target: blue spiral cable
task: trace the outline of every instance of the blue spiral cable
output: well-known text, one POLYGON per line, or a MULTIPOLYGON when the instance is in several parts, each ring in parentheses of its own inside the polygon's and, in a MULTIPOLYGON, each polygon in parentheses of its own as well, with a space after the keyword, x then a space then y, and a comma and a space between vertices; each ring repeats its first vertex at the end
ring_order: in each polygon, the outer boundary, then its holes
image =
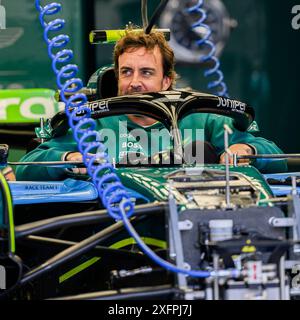
POLYGON ((101 142, 97 141, 98 132, 95 131, 96 123, 91 117, 90 110, 86 107, 87 99, 86 95, 77 92, 83 87, 82 79, 76 78, 78 71, 78 67, 74 64, 68 64, 63 66, 59 69, 58 64, 65 64, 71 61, 73 57, 73 51, 68 49, 62 49, 69 43, 69 37, 66 35, 60 35, 56 36, 51 39, 48 34, 52 31, 60 31, 66 23, 63 19, 56 19, 47 23, 45 20, 46 16, 54 15, 61 10, 61 4, 55 3, 48 4, 44 7, 40 7, 40 0, 35 0, 36 7, 40 14, 40 20, 41 24, 44 29, 44 39, 48 46, 48 54, 52 61, 52 67, 57 79, 57 84, 61 91, 61 99, 65 102, 66 106, 65 111, 68 117, 69 124, 72 129, 74 138, 77 142, 79 151, 82 153, 84 162, 87 168, 87 171, 97 189, 103 204, 114 219, 123 221, 126 228, 142 249, 150 258, 163 267, 172 272, 185 274, 193 277, 204 278, 212 276, 227 276, 238 277, 238 270, 212 272, 196 270, 187 270, 181 269, 160 258, 147 246, 143 242, 133 228, 128 218, 134 213, 134 207, 125 188, 116 173, 114 168, 110 162, 104 146, 101 142), (94 162, 101 159, 103 164, 94 165, 94 162), (65 93, 72 93, 71 97, 66 98, 65 93), (54 49, 59 50, 54 54, 54 49), (96 154, 92 152, 96 150, 96 154))
POLYGON ((207 53, 199 59, 201 63, 205 63, 210 62, 213 66, 203 72, 206 78, 211 77, 215 78, 217 80, 213 80, 208 83, 208 89, 214 91, 213 93, 220 96, 229 97, 227 90, 227 87, 224 81, 224 77, 223 73, 220 69, 220 64, 219 59, 215 56, 216 52, 216 48, 215 44, 211 41, 209 39, 212 33, 211 28, 204 22, 208 16, 203 8, 203 4, 204 0, 198 0, 198 3, 195 5, 184 10, 190 14, 196 14, 200 16, 196 22, 191 25, 191 28, 194 29, 198 27, 202 27, 207 31, 204 37, 196 41, 197 47, 204 47, 208 48, 208 53, 207 53))
POLYGON ((117 220, 123 219, 120 210, 120 203, 125 201, 126 213, 128 218, 134 213, 134 205, 130 200, 130 196, 117 175, 113 166, 110 162, 108 156, 105 152, 105 146, 101 142, 97 141, 98 132, 96 130, 96 121, 92 119, 90 110, 87 106, 87 99, 86 95, 82 93, 78 93, 83 87, 83 81, 77 76, 78 72, 78 66, 70 63, 74 55, 72 50, 66 48, 70 40, 69 36, 64 34, 56 35, 51 38, 50 33, 57 32, 63 29, 65 22, 63 19, 56 19, 46 22, 47 17, 57 14, 61 11, 62 5, 55 2, 46 5, 42 7, 39 0, 35 0, 35 5, 39 13, 40 22, 44 30, 43 35, 45 41, 48 47, 48 54, 52 62, 52 68, 56 76, 57 85, 60 90, 61 99, 65 104, 65 111, 68 117, 68 121, 79 150, 83 156, 83 161, 87 167, 87 171, 98 191, 99 196, 111 217, 117 220), (95 161, 101 159, 101 164, 94 165, 95 161), (71 96, 66 97, 66 93, 71 93, 71 96))

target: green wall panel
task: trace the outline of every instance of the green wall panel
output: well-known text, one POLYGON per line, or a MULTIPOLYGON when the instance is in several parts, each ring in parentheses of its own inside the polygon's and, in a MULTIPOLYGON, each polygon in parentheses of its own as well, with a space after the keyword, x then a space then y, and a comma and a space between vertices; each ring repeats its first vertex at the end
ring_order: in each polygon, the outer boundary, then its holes
MULTIPOLYGON (((56 88, 56 84, 47 52, 47 48, 42 36, 42 28, 39 22, 37 9, 35 9, 35 0, 2 0, 1 5, 6 9, 6 30, 0 30, 0 88, 28 88, 37 87, 56 88)), ((60 2, 63 6, 61 13, 51 17, 62 17, 67 21, 63 32, 71 36, 71 41, 68 47, 74 50, 75 56, 73 61, 79 65, 80 69, 80 76, 85 76, 85 47, 86 37, 85 27, 83 23, 84 6, 83 5, 84 1, 78 0, 61 0, 60 2)), ((44 5, 52 1, 42 1, 40 3, 44 5)))

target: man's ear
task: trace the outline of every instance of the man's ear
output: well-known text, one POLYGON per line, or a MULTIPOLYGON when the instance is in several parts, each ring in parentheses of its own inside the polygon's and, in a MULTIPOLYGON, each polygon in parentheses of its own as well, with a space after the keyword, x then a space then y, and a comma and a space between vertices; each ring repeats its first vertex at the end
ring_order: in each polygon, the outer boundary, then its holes
POLYGON ((164 76, 162 86, 162 91, 168 90, 170 88, 171 84, 171 78, 167 76, 164 76))

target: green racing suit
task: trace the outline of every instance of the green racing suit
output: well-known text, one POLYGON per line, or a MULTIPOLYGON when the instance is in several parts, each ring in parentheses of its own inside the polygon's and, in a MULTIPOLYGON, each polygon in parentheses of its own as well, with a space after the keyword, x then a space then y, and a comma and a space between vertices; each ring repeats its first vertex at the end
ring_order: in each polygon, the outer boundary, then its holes
MULTIPOLYGON (((108 148, 108 152, 110 159, 114 158, 117 163, 127 152, 139 152, 147 156, 151 156, 155 152, 170 148, 170 140, 165 138, 170 136, 163 134, 161 139, 158 137, 162 130, 168 130, 159 122, 145 128, 133 123, 126 115, 103 118, 96 120, 97 124, 96 132, 99 132, 99 139, 112 133, 115 139, 111 140, 103 141, 108 148), (148 143, 144 138, 137 139, 135 134, 131 134, 132 131, 136 133, 137 129, 143 129, 149 139, 151 135, 151 143, 148 143)), ((202 139, 212 144, 215 148, 217 154, 220 155, 224 152, 224 123, 233 129, 233 134, 229 136, 229 145, 240 143, 247 144, 253 148, 257 154, 279 154, 283 152, 272 142, 261 137, 257 137, 248 132, 241 132, 233 127, 233 120, 228 117, 212 114, 191 114, 180 121, 179 126, 183 139, 183 145, 196 140, 202 139)), ((79 151, 77 145, 70 129, 66 135, 50 139, 50 140, 41 144, 35 149, 24 156, 20 161, 59 161, 64 159, 66 153, 79 151)), ((38 166, 25 166, 17 166, 16 174, 17 180, 32 180, 36 181, 63 180, 68 176, 68 170, 63 168, 38 166)), ((282 160, 273 161, 255 160, 253 164, 256 168, 262 172, 283 172, 287 170, 287 166, 286 161, 282 160)))

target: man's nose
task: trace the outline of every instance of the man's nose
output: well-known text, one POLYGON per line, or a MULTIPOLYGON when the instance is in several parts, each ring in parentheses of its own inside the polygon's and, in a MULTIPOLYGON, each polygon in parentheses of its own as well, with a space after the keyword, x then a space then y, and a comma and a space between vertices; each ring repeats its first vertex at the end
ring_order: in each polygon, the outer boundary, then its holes
POLYGON ((130 83, 130 87, 133 89, 137 89, 142 87, 142 85, 140 77, 138 73, 134 73, 130 83))

